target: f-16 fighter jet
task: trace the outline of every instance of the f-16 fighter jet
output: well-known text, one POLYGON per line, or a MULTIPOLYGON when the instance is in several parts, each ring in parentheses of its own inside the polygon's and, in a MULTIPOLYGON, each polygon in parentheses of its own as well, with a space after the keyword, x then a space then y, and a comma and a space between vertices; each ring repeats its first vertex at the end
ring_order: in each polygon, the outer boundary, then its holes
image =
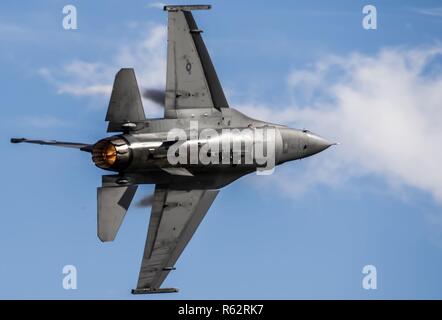
POLYGON ((162 288, 161 286, 199 225, 221 188, 249 173, 268 174, 276 165, 310 156, 322 151, 333 144, 307 130, 300 130, 253 119, 230 107, 224 93, 198 27, 192 14, 192 10, 210 9, 209 5, 188 5, 184 6, 164 6, 168 16, 167 76, 165 93, 149 89, 144 94, 149 98, 164 104, 164 119, 150 119, 145 116, 140 93, 133 68, 123 68, 116 75, 105 120, 108 122, 108 132, 116 134, 104 138, 93 144, 19 138, 10 139, 12 143, 31 143, 79 149, 92 155, 92 160, 97 167, 115 173, 102 176, 102 186, 97 188, 98 236, 101 241, 113 241, 140 184, 155 184, 155 190, 150 199, 144 199, 152 205, 147 237, 136 289, 131 290, 135 294, 146 293, 177 292, 176 288, 162 288))

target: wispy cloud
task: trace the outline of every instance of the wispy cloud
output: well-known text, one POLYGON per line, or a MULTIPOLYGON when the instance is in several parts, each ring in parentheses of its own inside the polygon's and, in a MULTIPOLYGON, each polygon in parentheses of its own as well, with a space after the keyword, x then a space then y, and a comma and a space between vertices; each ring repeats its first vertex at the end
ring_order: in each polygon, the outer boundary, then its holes
POLYGON ((11 34, 15 35, 24 33, 27 30, 23 28, 23 27, 19 25, 9 24, 2 23, 1 25, 0 23, 0 35, 4 35, 3 34, 7 35, 11 35, 11 34))
POLYGON ((442 7, 436 7, 432 8, 422 8, 416 9, 417 12, 421 14, 433 16, 442 17, 442 7))
POLYGON ((437 200, 442 202, 442 171, 439 166, 442 161, 442 150, 439 146, 442 139, 442 76, 427 71, 442 59, 442 45, 434 47, 409 50, 399 49, 386 49, 373 56, 355 54, 339 57, 335 56, 323 58, 310 68, 292 72, 288 78, 288 85, 291 90, 299 90, 300 86, 304 91, 321 93, 310 95, 305 104, 295 101, 294 106, 278 110, 266 105, 243 105, 241 109, 258 118, 270 119, 276 122, 289 124, 295 127, 306 127, 342 144, 333 150, 327 150, 327 157, 323 156, 310 159, 306 163, 303 172, 296 171, 296 179, 304 183, 295 185, 285 176, 280 179, 276 175, 277 183, 290 194, 296 194, 314 186, 336 184, 347 181, 354 177, 372 175, 385 177, 392 187, 409 186, 429 192, 437 200))
POLYGON ((79 60, 75 60, 58 68, 49 68, 45 67, 38 70, 38 74, 57 87, 57 94, 70 94, 76 96, 87 96, 94 95, 109 96, 112 89, 112 80, 116 69, 112 66, 104 63, 91 62, 87 62, 79 60))
MULTIPOLYGON (((79 96, 101 97, 108 100, 111 92, 114 76, 119 69, 125 67, 134 67, 140 88, 165 88, 166 64, 166 27, 162 25, 152 25, 147 30, 147 36, 136 40, 128 44, 121 45, 114 55, 110 57, 108 61, 91 61, 77 60, 71 61, 61 66, 53 67, 43 67, 38 70, 39 75, 56 87, 57 93, 79 96)), ((144 105, 147 115, 152 116, 158 116, 161 112, 160 108, 150 101, 144 100, 144 105)))

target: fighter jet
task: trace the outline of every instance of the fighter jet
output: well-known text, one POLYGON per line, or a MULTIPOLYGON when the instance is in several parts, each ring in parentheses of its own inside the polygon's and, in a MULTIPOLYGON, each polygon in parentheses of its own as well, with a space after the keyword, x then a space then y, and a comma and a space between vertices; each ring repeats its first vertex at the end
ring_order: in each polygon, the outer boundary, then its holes
POLYGON ((133 294, 170 292, 176 292, 177 288, 161 288, 162 284, 170 272, 175 269, 175 263, 198 227, 221 188, 241 177, 252 172, 265 174, 281 163, 311 156, 328 148, 333 143, 307 130, 299 130, 251 118, 229 106, 199 29, 193 17, 192 10, 210 10, 210 5, 164 6, 168 15, 167 70, 165 93, 147 89, 145 96, 164 105, 164 118, 146 119, 139 90, 133 68, 123 68, 116 74, 105 120, 108 124, 107 132, 115 134, 106 137, 93 144, 19 138, 11 138, 12 143, 31 143, 78 149, 91 154, 93 163, 100 168, 114 173, 102 176, 102 186, 97 188, 98 237, 102 242, 114 240, 139 185, 146 184, 156 184, 153 196, 143 200, 152 206, 147 237, 136 289, 131 290, 133 294))

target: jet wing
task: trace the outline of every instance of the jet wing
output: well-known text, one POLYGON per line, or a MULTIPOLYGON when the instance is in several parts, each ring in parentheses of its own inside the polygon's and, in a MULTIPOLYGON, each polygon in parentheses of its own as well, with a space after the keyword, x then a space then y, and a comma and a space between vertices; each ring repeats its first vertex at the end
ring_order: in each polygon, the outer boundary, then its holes
POLYGON ((211 205, 219 191, 217 190, 191 190, 187 191, 179 190, 173 190, 157 185, 155 190, 151 214, 145 248, 138 280, 137 289, 132 290, 133 294, 144 293, 171 292, 176 291, 176 289, 165 289, 160 287, 170 271, 173 270, 175 263, 189 241, 211 205))
POLYGON ((164 8, 168 13, 168 41, 167 64, 166 94, 165 103, 165 118, 184 118, 205 114, 218 113, 223 108, 228 108, 229 106, 206 47, 201 36, 202 31, 198 28, 190 10, 205 9, 210 9, 210 6, 167 6, 164 8))

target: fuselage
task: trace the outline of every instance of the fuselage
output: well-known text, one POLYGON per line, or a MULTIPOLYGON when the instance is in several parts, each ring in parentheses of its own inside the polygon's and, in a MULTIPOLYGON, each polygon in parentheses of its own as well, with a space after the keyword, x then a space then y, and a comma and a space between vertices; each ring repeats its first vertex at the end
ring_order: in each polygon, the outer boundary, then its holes
POLYGON ((121 176, 136 176, 138 180, 145 176, 151 179, 156 175, 166 179, 171 175, 177 175, 181 177, 169 177, 173 179, 201 180, 203 176, 207 174, 207 180, 215 181, 217 176, 222 176, 220 185, 214 183, 217 187, 227 184, 241 176, 256 170, 263 171, 273 170, 276 165, 289 161, 304 158, 320 152, 331 145, 328 141, 308 131, 289 128, 285 126, 266 122, 253 119, 232 108, 223 110, 222 115, 203 116, 187 119, 152 119, 136 125, 140 129, 109 137, 98 141, 93 148, 93 159, 96 165, 102 169, 119 172, 121 176), (184 169, 192 175, 187 175, 170 169, 175 170, 179 168, 184 169))

